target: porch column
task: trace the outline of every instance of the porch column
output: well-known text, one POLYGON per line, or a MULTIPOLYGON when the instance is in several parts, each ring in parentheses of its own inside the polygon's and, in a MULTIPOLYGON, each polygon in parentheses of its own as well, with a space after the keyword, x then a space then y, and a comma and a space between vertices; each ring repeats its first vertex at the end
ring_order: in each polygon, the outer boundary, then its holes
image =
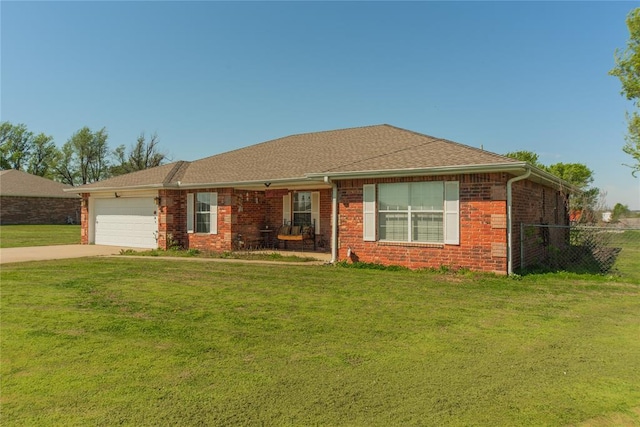
MULTIPOLYGON (((335 263, 337 261, 338 247, 338 212, 337 205, 338 193, 337 184, 334 182, 332 182, 332 209, 331 222, 332 226, 331 235, 331 263, 335 263)), ((328 178, 324 179, 327 180, 328 178)))

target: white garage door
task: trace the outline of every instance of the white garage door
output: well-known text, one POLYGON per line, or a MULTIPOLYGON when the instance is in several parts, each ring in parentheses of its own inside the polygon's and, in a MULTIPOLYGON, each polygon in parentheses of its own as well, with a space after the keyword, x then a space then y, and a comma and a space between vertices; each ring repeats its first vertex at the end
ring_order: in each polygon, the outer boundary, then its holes
POLYGON ((153 198, 117 198, 113 199, 95 199, 95 244, 133 247, 142 248, 156 248, 157 224, 156 207, 153 198))

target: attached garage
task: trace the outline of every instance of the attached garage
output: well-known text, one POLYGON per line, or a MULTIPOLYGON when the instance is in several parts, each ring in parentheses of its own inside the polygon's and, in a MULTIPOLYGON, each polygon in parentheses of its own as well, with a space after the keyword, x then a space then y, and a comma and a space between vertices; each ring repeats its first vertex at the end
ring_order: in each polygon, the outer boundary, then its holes
POLYGON ((94 243, 102 245, 123 246, 139 248, 148 248, 152 249, 157 247, 158 225, 156 205, 152 197, 133 197, 129 198, 122 197, 118 198, 95 199, 93 211, 94 223, 94 243))

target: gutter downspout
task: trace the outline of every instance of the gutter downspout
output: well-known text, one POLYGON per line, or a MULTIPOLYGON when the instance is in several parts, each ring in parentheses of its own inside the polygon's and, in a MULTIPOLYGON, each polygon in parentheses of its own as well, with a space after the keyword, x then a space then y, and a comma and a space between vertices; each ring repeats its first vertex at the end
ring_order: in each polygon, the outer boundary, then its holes
POLYGON ((528 178, 531 174, 531 168, 527 166, 526 172, 522 175, 513 178, 507 181, 507 217, 508 251, 507 255, 508 259, 508 269, 507 274, 512 276, 513 272, 513 236, 512 227, 513 223, 512 212, 512 183, 523 180, 528 178))
POLYGON ((337 201, 338 195, 337 184, 331 180, 327 175, 324 178, 325 183, 332 183, 332 204, 331 225, 332 229, 331 234, 331 264, 337 262, 338 254, 337 256, 338 250, 337 246, 338 238, 338 230, 337 207, 337 201))

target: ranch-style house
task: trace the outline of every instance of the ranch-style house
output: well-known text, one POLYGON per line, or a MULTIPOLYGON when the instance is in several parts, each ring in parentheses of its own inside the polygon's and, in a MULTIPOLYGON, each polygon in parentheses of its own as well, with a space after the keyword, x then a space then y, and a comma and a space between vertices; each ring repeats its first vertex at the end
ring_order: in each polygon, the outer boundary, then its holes
POLYGON ((469 146, 384 124, 364 127, 292 135, 194 161, 180 161, 74 188, 81 196, 82 243, 165 249, 172 244, 209 251, 232 251, 242 245, 276 245, 290 249, 330 251, 332 261, 346 260, 401 265, 411 268, 448 267, 508 274, 519 266, 520 223, 568 224, 567 201, 567 183, 548 173, 523 162, 469 146))

